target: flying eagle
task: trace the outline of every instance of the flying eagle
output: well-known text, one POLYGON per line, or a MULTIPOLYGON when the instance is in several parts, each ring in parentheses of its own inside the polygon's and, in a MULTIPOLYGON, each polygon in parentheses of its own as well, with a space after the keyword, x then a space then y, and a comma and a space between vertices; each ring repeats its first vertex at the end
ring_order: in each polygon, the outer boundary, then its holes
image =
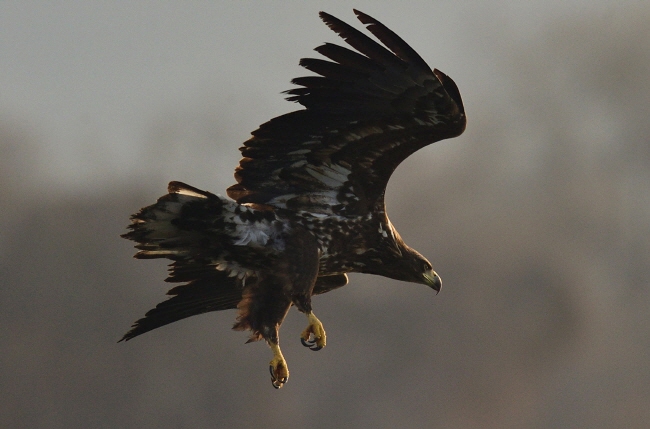
POLYGON ((416 52, 397 35, 372 17, 355 10, 356 16, 384 46, 340 20, 322 11, 319 17, 354 49, 326 43, 314 49, 329 60, 305 58, 299 64, 317 75, 293 79, 296 88, 286 91, 289 100, 300 103, 304 109, 279 116, 260 126, 240 150, 243 157, 235 171, 236 184, 227 189, 228 199, 179 182, 170 182, 167 194, 131 217, 130 231, 122 236, 137 243, 136 259, 165 258, 172 260, 166 282, 181 283, 167 293, 173 296, 145 314, 120 341, 127 340, 156 328, 201 313, 235 308, 239 311, 233 329, 251 331, 249 342, 265 339, 274 354, 270 366, 273 387, 280 389, 289 378, 288 368, 279 346, 279 328, 292 304, 308 317, 308 327, 300 334, 303 345, 317 351, 326 345, 325 329, 312 310, 311 297, 346 285, 349 272, 369 273, 426 285, 439 292, 442 283, 429 261, 402 241, 386 214, 384 195, 389 176, 404 159, 426 145, 462 134, 467 122, 458 88, 452 79, 436 69, 432 70, 416 52))

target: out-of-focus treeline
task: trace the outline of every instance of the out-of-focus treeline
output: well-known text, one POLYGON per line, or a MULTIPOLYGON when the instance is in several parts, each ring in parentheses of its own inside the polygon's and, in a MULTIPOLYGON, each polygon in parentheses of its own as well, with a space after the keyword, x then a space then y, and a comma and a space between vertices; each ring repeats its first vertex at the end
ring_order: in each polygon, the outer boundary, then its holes
MULTIPOLYGON (((438 297, 426 288, 371 276, 352 275, 350 286, 315 299, 314 306, 328 333, 328 348, 318 353, 307 352, 297 341, 305 319, 293 310, 281 331, 283 348, 291 370, 290 382, 280 391, 272 390, 266 366, 271 355, 264 344, 243 345, 247 336, 229 330, 236 313, 224 312, 200 316, 162 328, 127 343, 115 343, 134 321, 164 298, 165 263, 131 260, 132 244, 120 239, 131 213, 164 193, 166 176, 162 164, 149 169, 161 182, 127 186, 110 183, 83 198, 37 181, 32 171, 33 136, 14 130, 10 121, 0 121, 0 193, 2 212, 0 223, 0 393, 0 427, 86 428, 91 427, 302 427, 587 428, 645 428, 650 420, 650 175, 650 14, 617 15, 615 26, 602 17, 566 19, 520 45, 498 69, 503 86, 489 99, 476 99, 464 92, 469 120, 467 133, 458 140, 439 143, 406 162, 393 177, 387 196, 389 214, 405 240, 429 258, 444 281, 438 297)), ((205 138, 197 148, 188 140, 182 150, 203 159, 205 138)), ((159 138, 160 152, 175 151, 174 142, 159 138)), ((219 150, 234 152, 238 142, 229 140, 219 150)), ((218 173, 225 182, 231 172, 218 173)))

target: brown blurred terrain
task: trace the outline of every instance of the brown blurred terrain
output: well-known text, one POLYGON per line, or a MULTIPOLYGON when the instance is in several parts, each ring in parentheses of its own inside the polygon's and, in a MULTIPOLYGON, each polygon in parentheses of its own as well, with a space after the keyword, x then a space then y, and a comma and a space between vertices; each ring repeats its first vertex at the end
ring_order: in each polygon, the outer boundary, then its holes
MULTIPOLYGON (((645 428, 650 420, 650 229, 650 14, 643 12, 617 16, 614 24, 599 16, 557 22, 533 40, 522 41, 498 69, 501 99, 477 99, 462 90, 468 114, 468 131, 459 139, 436 144, 401 166, 389 186, 387 201, 391 218, 406 242, 428 257, 444 281, 439 296, 426 288, 370 276, 352 275, 350 286, 315 299, 314 308, 328 331, 328 347, 319 353, 308 352, 297 341, 305 319, 293 309, 281 332, 283 349, 291 370, 291 381, 280 392, 272 389, 266 368, 271 355, 263 343, 244 345, 247 336, 230 330, 235 314, 231 311, 198 316, 157 330, 127 343, 115 343, 133 322, 165 297, 165 263, 132 260, 132 244, 120 239, 131 213, 164 193, 166 182, 163 166, 143 163, 156 178, 139 186, 109 185, 83 196, 52 189, 32 178, 32 136, 16 131, 8 121, 0 122, 0 195, 3 213, 0 222, 0 394, 0 426, 10 428, 273 427, 608 428, 645 428)), ((182 150, 202 159, 206 141, 182 150)), ((237 140, 218 148, 236 155, 237 140)), ((220 180, 229 183, 232 171, 219 171, 220 180)))

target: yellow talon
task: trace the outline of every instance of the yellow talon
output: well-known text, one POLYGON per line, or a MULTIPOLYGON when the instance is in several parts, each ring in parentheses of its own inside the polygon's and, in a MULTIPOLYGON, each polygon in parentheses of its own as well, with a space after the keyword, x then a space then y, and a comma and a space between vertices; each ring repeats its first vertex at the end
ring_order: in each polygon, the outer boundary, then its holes
POLYGON ((270 346, 274 356, 270 363, 270 371, 272 379, 272 384, 274 388, 279 389, 288 381, 289 375, 288 367, 286 361, 283 356, 281 352, 280 348, 278 344, 270 344, 270 346))
POLYGON ((307 328, 302 332, 301 337, 301 341, 303 345, 309 348, 314 351, 317 351, 325 347, 326 343, 326 334, 322 324, 318 318, 313 314, 313 313, 309 313, 307 316, 309 321, 307 328), (313 340, 310 339, 313 334, 313 340))

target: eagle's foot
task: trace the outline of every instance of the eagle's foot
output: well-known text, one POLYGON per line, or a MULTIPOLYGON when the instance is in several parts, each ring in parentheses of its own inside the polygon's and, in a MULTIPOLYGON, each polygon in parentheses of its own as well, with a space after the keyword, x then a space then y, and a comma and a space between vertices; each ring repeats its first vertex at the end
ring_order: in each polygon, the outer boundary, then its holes
POLYGON ((270 344, 272 350, 274 355, 273 359, 271 360, 269 368, 273 387, 277 389, 281 388, 288 380, 289 376, 288 366, 280 350, 279 345, 275 344, 270 344))
POLYGON ((305 330, 301 333, 301 343, 306 347, 313 351, 318 351, 325 347, 326 343, 326 334, 322 324, 318 318, 312 313, 307 314, 309 324, 305 330))

